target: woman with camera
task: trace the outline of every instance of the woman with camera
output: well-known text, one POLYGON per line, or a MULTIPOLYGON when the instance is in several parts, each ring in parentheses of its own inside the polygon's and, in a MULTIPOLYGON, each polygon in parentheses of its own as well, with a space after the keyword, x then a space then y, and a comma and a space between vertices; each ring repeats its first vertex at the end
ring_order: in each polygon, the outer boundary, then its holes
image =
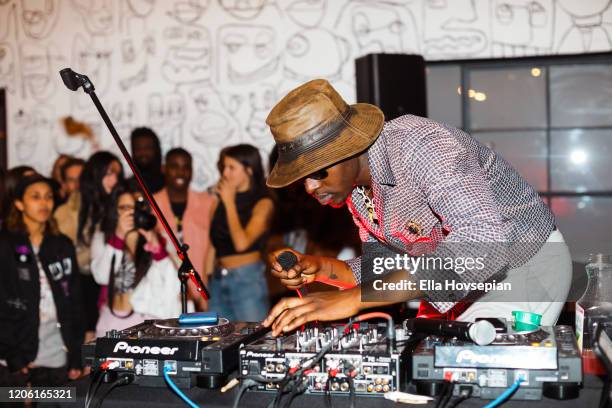
POLYGON ((101 307, 96 329, 96 337, 103 336, 108 330, 115 329, 120 330, 139 323, 148 318, 166 318, 175 317, 181 312, 180 295, 180 283, 177 278, 177 270, 167 254, 163 240, 154 230, 155 218, 146 210, 143 201, 138 201, 139 191, 125 183, 119 183, 111 193, 107 215, 103 218, 101 231, 96 232, 93 237, 91 250, 92 258, 91 270, 94 278, 99 285, 108 285, 108 296, 106 304, 101 307))
POLYGON ((214 273, 210 283, 211 297, 209 305, 210 309, 231 320, 248 321, 259 321, 264 318, 269 308, 268 290, 265 274, 265 265, 261 257, 265 237, 270 226, 274 209, 273 202, 268 194, 263 173, 263 169, 259 152, 254 146, 242 144, 224 148, 220 153, 218 167, 222 177, 214 190, 221 201, 212 209, 213 213, 210 232, 216 258, 214 273))

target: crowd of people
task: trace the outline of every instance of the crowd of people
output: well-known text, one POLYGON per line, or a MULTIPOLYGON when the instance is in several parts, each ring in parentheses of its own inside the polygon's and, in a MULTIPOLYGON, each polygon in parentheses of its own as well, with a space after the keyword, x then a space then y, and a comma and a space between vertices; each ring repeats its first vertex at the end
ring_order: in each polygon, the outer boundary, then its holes
MULTIPOLYGON (((169 237, 153 216, 135 177, 126 178, 120 159, 109 151, 97 151, 86 160, 62 155, 56 160, 50 178, 27 166, 14 167, 1 174, 0 253, 4 266, 0 279, 0 321, 4 329, 0 332, 0 385, 53 386, 84 375, 80 354, 81 344, 102 336, 109 330, 127 328, 146 319, 176 318, 181 312, 180 283, 176 276, 180 262, 169 237)), ((304 252, 351 257, 354 252, 342 256, 342 248, 329 242, 346 242, 358 248, 359 239, 347 212, 319 207, 304 192, 293 187, 273 192, 266 187, 264 166, 258 148, 247 144, 225 147, 218 157, 219 181, 203 193, 190 188, 193 170, 191 153, 183 148, 172 148, 163 157, 158 137, 151 128, 136 128, 131 134, 131 148, 134 161, 175 235, 189 246, 189 257, 211 294, 210 304, 189 283, 188 304, 190 311, 212 310, 231 320, 260 321, 265 318, 275 297, 282 295, 266 273, 266 254, 281 247, 293 246, 304 252), (319 222, 306 222, 313 219, 329 225, 332 219, 345 238, 329 239, 334 233, 321 234, 319 222)), ((270 159, 273 166, 275 154, 270 159)))
MULTIPOLYGON (((325 79, 306 82, 286 95, 271 111, 266 120, 276 144, 270 158, 267 179, 258 148, 246 144, 224 147, 218 157, 219 180, 203 193, 191 189, 193 157, 185 148, 173 148, 162 155, 159 139, 150 128, 138 128, 132 132, 131 147, 134 159, 175 236, 190 246, 190 260, 211 294, 207 301, 189 284, 188 311, 212 310, 233 321, 261 321, 275 337, 312 321, 343 320, 371 307, 388 307, 419 299, 417 317, 467 321, 490 317, 510 319, 516 310, 539 314, 543 325, 555 325, 567 298, 571 282, 571 255, 553 215, 539 195, 508 162, 461 130, 409 114, 385 123, 383 112, 375 106, 361 103, 349 105, 325 79), (395 269, 384 276, 390 282, 405 280, 414 284, 414 289, 386 292, 382 298, 367 298, 370 271, 356 254, 360 241, 406 256, 446 259, 484 258, 483 267, 468 271, 441 265, 417 270, 395 269), (443 288, 442 282, 480 284, 497 280, 522 290, 480 293, 466 289, 443 288), (317 282, 345 289, 340 291, 314 291, 304 296, 284 296, 277 288, 298 289, 317 282), (277 257, 284 251, 293 251, 297 261, 291 266, 282 266, 277 257), (463 249, 451 248, 451 243, 470 243, 463 249), (436 282, 432 289, 419 283, 436 282)), ((27 166, 14 167, 1 177, 2 199, 0 218, 0 326, 0 385, 56 385, 85 374, 80 357, 80 345, 113 330, 125 329, 147 318, 176 318, 182 309, 177 273, 180 263, 169 237, 150 211, 137 180, 126 178, 119 158, 108 151, 98 151, 86 161, 60 156, 49 179, 27 166)), ((365 262, 377 251, 363 247, 365 262)))

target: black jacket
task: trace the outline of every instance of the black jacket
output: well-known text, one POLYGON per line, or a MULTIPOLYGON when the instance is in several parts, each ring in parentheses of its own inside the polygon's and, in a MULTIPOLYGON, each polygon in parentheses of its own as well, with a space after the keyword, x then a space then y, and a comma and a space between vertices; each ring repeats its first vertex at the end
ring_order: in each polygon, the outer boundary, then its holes
MULTIPOLYGON (((39 342, 39 314, 40 292, 39 269, 28 237, 24 234, 1 232, 0 237, 0 359, 6 360, 10 371, 17 371, 36 359, 39 342)), ((62 338, 67 349, 68 368, 81 368, 80 350, 84 332, 78 299, 80 299, 78 279, 79 275, 74 246, 67 236, 46 234, 40 246, 39 259, 45 272, 52 291, 62 338)))

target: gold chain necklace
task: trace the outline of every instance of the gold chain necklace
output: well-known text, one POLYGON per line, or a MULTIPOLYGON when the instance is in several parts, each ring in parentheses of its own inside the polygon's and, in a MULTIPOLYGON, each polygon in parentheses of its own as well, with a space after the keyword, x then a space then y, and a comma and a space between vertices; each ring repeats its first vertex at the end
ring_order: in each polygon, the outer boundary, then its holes
POLYGON ((363 198, 364 204, 368 212, 369 219, 373 223, 378 224, 378 219, 376 214, 373 200, 369 197, 367 193, 372 191, 364 186, 357 186, 356 188, 363 198))

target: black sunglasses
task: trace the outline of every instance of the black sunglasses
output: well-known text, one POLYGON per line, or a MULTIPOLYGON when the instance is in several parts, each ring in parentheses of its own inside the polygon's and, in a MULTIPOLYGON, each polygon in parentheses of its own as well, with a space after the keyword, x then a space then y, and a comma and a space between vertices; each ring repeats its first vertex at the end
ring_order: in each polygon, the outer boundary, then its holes
POLYGON ((328 177, 329 174, 328 173, 327 169, 322 169, 315 172, 308 175, 309 176, 304 177, 304 179, 322 180, 328 177))

